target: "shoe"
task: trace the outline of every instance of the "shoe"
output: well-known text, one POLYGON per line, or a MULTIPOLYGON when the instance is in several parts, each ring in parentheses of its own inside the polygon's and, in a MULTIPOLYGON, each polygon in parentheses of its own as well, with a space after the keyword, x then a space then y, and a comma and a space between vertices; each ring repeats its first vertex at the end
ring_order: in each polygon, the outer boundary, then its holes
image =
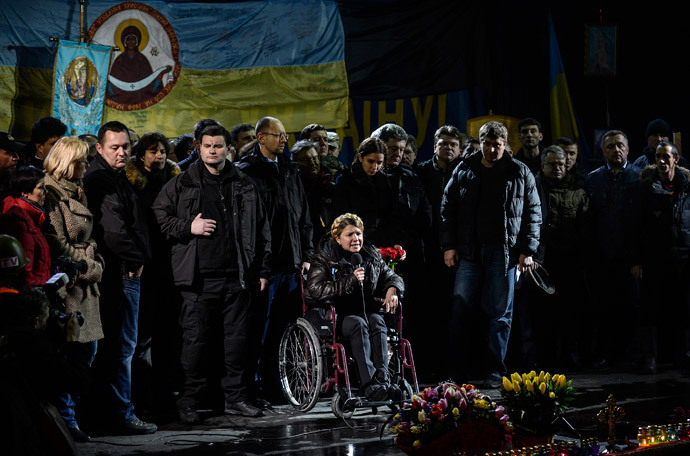
POLYGON ((256 407, 249 402, 245 400, 230 403, 226 403, 224 413, 234 415, 240 415, 248 417, 255 417, 264 416, 260 409, 256 407))
POLYGON ((370 401, 385 401, 388 397, 388 386, 383 384, 373 383, 365 388, 365 394, 366 398, 370 401))
POLYGON ((392 384, 387 388, 388 399, 392 400, 393 402, 397 402, 402 401, 403 395, 402 391, 398 385, 392 384))
POLYGON ((254 405, 261 410, 272 410, 273 408, 271 403, 267 400, 260 397, 258 397, 254 399, 253 404, 254 405))
POLYGON ((68 428, 71 435, 74 441, 83 443, 84 442, 90 442, 91 440, 90 436, 84 432, 77 426, 73 427, 68 428))
POLYGON ((502 376, 497 373, 493 373, 489 375, 489 376, 485 381, 483 385, 485 389, 499 389, 502 385, 502 376))
POLYGON ((145 422, 140 419, 136 417, 125 422, 122 427, 124 432, 131 435, 146 434, 151 434, 157 432, 157 426, 154 424, 145 422))
POLYGON ((200 416, 197 412, 195 407, 187 406, 179 409, 179 416, 181 421, 186 424, 195 424, 201 422, 200 416))

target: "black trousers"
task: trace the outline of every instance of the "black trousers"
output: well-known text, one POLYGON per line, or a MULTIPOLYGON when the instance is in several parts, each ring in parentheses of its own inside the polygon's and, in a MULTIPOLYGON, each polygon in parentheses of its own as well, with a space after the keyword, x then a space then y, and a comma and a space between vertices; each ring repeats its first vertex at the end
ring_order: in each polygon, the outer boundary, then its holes
POLYGON ((248 314, 251 300, 248 290, 242 289, 238 281, 224 277, 201 277, 196 285, 181 290, 183 301, 180 319, 183 335, 181 363, 185 374, 185 384, 183 396, 178 402, 178 407, 196 406, 206 398, 207 384, 213 371, 213 354, 218 352, 217 348, 222 346, 224 368, 221 377, 221 386, 227 403, 234 402, 247 399, 247 386, 245 380, 245 371, 247 367, 248 339, 248 314))
POLYGON ((364 388, 370 384, 374 376, 383 381, 389 381, 387 373, 388 354, 387 337, 387 328, 383 315, 379 314, 369 313, 366 320, 360 316, 348 315, 341 319, 341 334, 348 339, 357 368, 361 386, 364 388))

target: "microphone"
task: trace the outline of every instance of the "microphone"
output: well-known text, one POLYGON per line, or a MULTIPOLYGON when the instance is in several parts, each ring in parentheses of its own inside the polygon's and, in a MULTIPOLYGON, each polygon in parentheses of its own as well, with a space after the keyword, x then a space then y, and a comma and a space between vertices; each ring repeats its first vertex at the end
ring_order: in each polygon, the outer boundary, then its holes
POLYGON ((355 268, 356 269, 362 267, 362 264, 363 260, 361 254, 357 253, 353 253, 351 257, 351 263, 355 268))
MULTIPOLYGON (((354 253, 351 257, 351 263, 356 269, 362 267, 363 260, 360 253, 354 253)), ((367 316, 366 307, 366 302, 364 294, 363 281, 358 281, 360 286, 362 305, 363 314, 362 315, 366 321, 367 316)))

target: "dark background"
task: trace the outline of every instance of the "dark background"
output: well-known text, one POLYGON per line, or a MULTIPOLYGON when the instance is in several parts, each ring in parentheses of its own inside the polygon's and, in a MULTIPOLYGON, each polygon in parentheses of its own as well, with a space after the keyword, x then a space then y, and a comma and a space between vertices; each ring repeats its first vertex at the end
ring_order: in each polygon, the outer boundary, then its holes
POLYGON ((631 154, 637 155, 646 144, 645 129, 649 121, 659 117, 669 122, 673 131, 685 132, 688 91, 685 86, 688 34, 687 14, 665 3, 625 4, 617 5, 610 2, 490 2, 381 0, 364 2, 339 1, 346 37, 346 61, 352 99, 377 99, 409 97, 461 90, 474 90, 470 110, 475 116, 486 115, 490 109, 495 113, 517 117, 534 117, 541 121, 544 129, 544 144, 550 144, 548 14, 552 15, 573 105, 582 128, 581 134, 593 151, 594 130, 615 128, 625 131, 629 135, 631 154), (617 25, 617 75, 613 77, 584 76, 586 24, 617 25))

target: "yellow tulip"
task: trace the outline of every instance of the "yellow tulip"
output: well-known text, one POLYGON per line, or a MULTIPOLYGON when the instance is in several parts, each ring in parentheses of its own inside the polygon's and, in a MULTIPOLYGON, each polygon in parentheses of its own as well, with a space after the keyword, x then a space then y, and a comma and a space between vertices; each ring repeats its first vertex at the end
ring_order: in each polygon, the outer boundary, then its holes
POLYGON ((542 370, 539 375, 538 378, 538 382, 540 383, 544 381, 545 376, 545 372, 542 370))
POLYGON ((549 382, 551 378, 551 374, 547 372, 545 375, 544 379, 547 384, 549 382))
POLYGON ((513 391, 513 387, 512 383, 507 377, 503 376, 502 380, 504 389, 508 392, 509 392, 513 391))
POLYGON ((523 373, 522 376, 522 380, 524 384, 528 379, 529 378, 527 374, 523 373))
POLYGON ((528 378, 525 383, 526 390, 529 392, 534 392, 534 389, 533 384, 528 378))
POLYGON ((559 374, 554 374, 552 378, 552 380, 554 388, 557 388, 560 376, 559 374))
POLYGON ((413 444, 413 448, 418 449, 421 447, 421 441, 419 440, 415 440, 413 444))
POLYGON ((539 385, 539 389, 542 394, 545 394, 547 388, 546 383, 542 382, 539 385))
POLYGON ((565 375, 561 375, 561 376, 559 380, 559 387, 561 388, 565 387, 566 383, 566 379, 565 375))
POLYGON ((517 382, 521 382, 522 379, 520 375, 516 372, 515 371, 512 375, 511 373, 511 379, 514 383, 516 380, 517 382))
POLYGON ((555 394, 554 392, 550 392, 549 395, 549 396, 551 399, 555 398, 555 394))
POLYGON ((536 377, 536 373, 533 369, 528 375, 529 378, 532 379, 536 377))
POLYGON ((517 381, 513 381, 513 388, 516 393, 520 393, 521 391, 520 385, 517 381))

